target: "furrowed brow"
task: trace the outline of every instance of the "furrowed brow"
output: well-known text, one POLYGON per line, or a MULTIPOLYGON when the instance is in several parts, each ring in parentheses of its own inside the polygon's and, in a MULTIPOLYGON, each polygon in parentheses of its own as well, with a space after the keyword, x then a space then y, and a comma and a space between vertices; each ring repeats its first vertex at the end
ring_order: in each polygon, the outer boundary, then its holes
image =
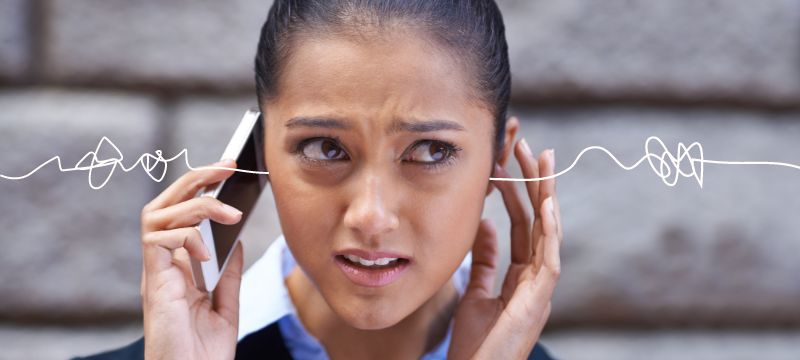
POLYGON ((403 131, 408 132, 421 133, 445 130, 464 131, 465 129, 462 125, 457 122, 449 120, 442 120, 436 119, 434 120, 411 120, 413 121, 398 120, 394 121, 391 126, 387 129, 387 133, 390 134, 403 131))
MULTIPOLYGON (((386 132, 390 135, 399 132, 407 132, 420 133, 440 131, 444 130, 455 131, 464 131, 465 129, 462 125, 455 121, 438 119, 432 120, 396 120, 391 123, 386 132)), ((339 119, 322 117, 296 117, 287 121, 285 125, 287 128, 310 127, 315 128, 338 129, 348 130, 352 128, 352 125, 339 119)))
POLYGON ((285 125, 287 128, 310 127, 315 128, 338 129, 346 130, 351 128, 351 125, 338 119, 321 117, 296 117, 287 121, 285 125))

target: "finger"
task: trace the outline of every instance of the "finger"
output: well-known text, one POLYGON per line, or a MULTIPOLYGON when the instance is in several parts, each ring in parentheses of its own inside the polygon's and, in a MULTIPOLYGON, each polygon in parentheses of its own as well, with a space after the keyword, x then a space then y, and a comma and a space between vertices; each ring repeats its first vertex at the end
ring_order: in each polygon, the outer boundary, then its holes
POLYGON ((556 240, 559 247, 561 243, 560 226, 556 208, 557 202, 557 196, 551 196, 546 199, 550 204, 543 202, 541 207, 542 221, 542 232, 537 241, 537 247, 534 253, 534 268, 537 272, 546 261, 548 245, 546 243, 548 236, 552 235, 556 240), (552 209, 547 210, 548 206, 552 209), (546 219, 552 219, 548 222, 546 219))
MULTIPOLYGON (((539 196, 540 180, 535 181, 528 181, 524 182, 528 193, 529 200, 533 209, 534 217, 531 240, 531 259, 527 262, 533 262, 539 249, 538 239, 540 238, 541 231, 541 227, 539 209, 541 204, 539 196)), ((529 146, 524 138, 520 140, 515 148, 515 155, 519 161, 523 176, 530 179, 537 178, 540 176, 538 161, 534 156, 529 146)))
POLYGON ((191 256, 201 261, 205 261, 210 259, 210 254, 207 248, 203 242, 201 236, 197 227, 186 227, 182 228, 158 231, 147 233, 143 235, 143 243, 148 246, 159 246, 169 250, 175 250, 184 247, 191 256))
POLYGON ((151 279, 156 279, 159 273, 169 269, 175 264, 173 256, 174 250, 181 249, 185 249, 189 255, 202 261, 208 260, 210 256, 196 228, 183 228, 147 233, 143 235, 142 240, 144 271, 144 278, 141 290, 143 294, 149 287, 151 279))
POLYGON ((241 241, 237 241, 236 247, 232 254, 216 288, 213 293, 213 305, 215 310, 224 318, 236 328, 238 328, 239 297, 242 273, 243 269, 243 246, 241 241))
MULTIPOLYGON (((563 240, 563 234, 561 221, 560 206, 559 201, 557 195, 557 182, 555 178, 553 179, 552 192, 553 202, 555 221, 556 226, 557 230, 557 234, 559 241, 559 245, 563 240)), ((554 148, 551 154, 553 158, 552 162, 553 164, 553 173, 555 173, 555 161, 554 148)))
MULTIPOLYGON (((180 177, 145 206, 146 210, 150 211, 163 208, 186 200, 195 197, 198 191, 209 185, 216 183, 225 179, 231 175, 234 171, 222 169, 206 169, 204 166, 190 171, 180 177)), ((209 165, 209 166, 218 167, 236 168, 236 164, 234 160, 229 159, 209 165)))
POLYGON ((191 265, 190 255, 188 251, 184 248, 178 248, 173 251, 172 256, 172 261, 174 265, 178 267, 181 271, 183 275, 185 283, 193 285, 194 283, 191 265))
POLYGON ((147 227, 154 230, 166 230, 187 227, 196 225, 205 219, 210 219, 219 223, 226 224, 236 224, 241 218, 242 212, 214 198, 207 196, 202 196, 160 209, 152 211, 146 215, 147 227))
POLYGON ((555 287, 560 275, 561 268, 560 261, 560 242, 558 236, 554 206, 552 197, 548 197, 543 203, 542 211, 543 227, 544 232, 542 241, 545 245, 543 251, 544 257, 542 266, 536 274, 535 280, 536 288, 535 292, 539 298, 539 301, 550 300, 555 287))
MULTIPOLYGON (((560 244, 558 234, 554 204, 552 197, 548 197, 543 203, 542 211, 543 227, 543 241, 545 244, 544 251, 544 268, 547 269, 545 276, 549 276, 554 275, 556 281, 560 272, 560 244)), ((554 287, 555 282, 551 283, 554 287)), ((537 274, 537 279, 540 274, 537 274)))
MULTIPOLYGON (((522 172, 524 178, 539 178, 539 168, 537 159, 533 155, 533 154, 524 138, 520 140, 515 148, 515 155, 519 161, 522 172)), ((538 198, 539 192, 540 181, 526 181, 525 184, 528 192, 529 198, 534 210, 534 218, 538 218, 539 207, 540 203, 538 198)))
MULTIPOLYGON (((555 194, 555 178, 553 178, 539 181, 538 194, 533 204, 536 215, 536 220, 534 224, 533 247, 533 261, 536 269, 540 268, 544 254, 542 253, 544 246, 540 243, 542 231, 541 216, 539 209, 541 209, 543 200, 555 194)), ((539 177, 546 177, 554 174, 554 170, 553 149, 541 151, 538 161, 539 177)))
MULTIPOLYGON (((535 241, 536 247, 534 251, 532 264, 537 272, 541 267, 543 263, 544 259, 544 252, 545 244, 543 240, 543 231, 541 231, 538 236, 537 240, 535 241)), ((538 227, 542 227, 541 223, 538 227)))
POLYGON ((536 260, 534 261, 533 274, 529 277, 537 276, 541 269, 550 270, 554 268, 558 270, 560 266, 559 250, 561 243, 559 236, 559 232, 555 210, 553 197, 548 197, 543 203, 541 208, 542 216, 542 224, 543 232, 539 241, 541 248, 536 260))
POLYGON ((496 232, 494 227, 489 219, 484 219, 480 222, 472 249, 472 259, 469 283, 463 297, 490 298, 492 295, 496 273, 496 262, 498 250, 496 232))
MULTIPOLYGON (((493 184, 500 190, 511 224, 511 262, 517 264, 529 263, 531 256, 531 217, 530 213, 524 204, 513 181, 497 181, 493 184)), ((495 177, 510 177, 509 173, 503 168, 496 164, 495 167, 495 177)))
MULTIPOLYGON (((539 158, 540 177, 545 177, 553 175, 555 163, 554 156, 554 149, 543 150, 539 158)), ((556 181, 554 177, 550 179, 542 180, 539 189, 539 195, 538 199, 542 200, 542 201, 548 197, 555 195, 555 185, 556 181)), ((534 205, 540 208, 541 204, 534 205)))
POLYGON ((555 220, 557 231, 557 236, 559 240, 559 246, 563 241, 563 227, 561 221, 561 217, 559 201, 557 196, 553 196, 554 202, 554 206, 555 220))

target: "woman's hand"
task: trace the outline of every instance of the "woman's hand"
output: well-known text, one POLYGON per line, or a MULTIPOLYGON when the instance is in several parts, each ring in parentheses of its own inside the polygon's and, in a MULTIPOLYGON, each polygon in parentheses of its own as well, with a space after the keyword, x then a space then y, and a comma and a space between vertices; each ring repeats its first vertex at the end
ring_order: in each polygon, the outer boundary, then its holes
MULTIPOLYGON (((239 295, 243 258, 241 244, 237 245, 226 269, 213 293, 213 301, 206 293, 194 287, 189 256, 201 261, 209 259, 209 254, 195 225, 206 218, 225 224, 234 224, 241 220, 241 212, 211 197, 194 197, 205 186, 221 181, 231 175, 233 171, 222 169, 191 171, 183 175, 143 208, 141 216, 142 228, 143 271, 141 289, 144 319, 145 357, 149 359, 233 359, 237 343, 239 295)), ((214 166, 235 168, 234 160, 214 164, 214 166)))
MULTIPOLYGON (((525 182, 529 199, 534 210, 534 221, 531 225, 531 216, 513 182, 499 180, 493 184, 500 190, 511 221, 511 261, 499 296, 492 298, 492 293, 496 270, 497 243, 495 230, 488 220, 481 221, 472 250, 472 264, 470 282, 456 310, 448 359, 526 359, 537 341, 550 313, 552 295, 560 273, 560 261, 559 248, 563 237, 561 229, 558 203, 555 192, 555 178, 545 180, 525 182)), ((525 178, 543 177, 552 175, 554 171, 554 156, 552 151, 543 150, 537 162, 525 141, 521 140, 516 144, 514 152, 525 178)), ((508 171, 496 164, 494 177, 509 177, 508 171)))

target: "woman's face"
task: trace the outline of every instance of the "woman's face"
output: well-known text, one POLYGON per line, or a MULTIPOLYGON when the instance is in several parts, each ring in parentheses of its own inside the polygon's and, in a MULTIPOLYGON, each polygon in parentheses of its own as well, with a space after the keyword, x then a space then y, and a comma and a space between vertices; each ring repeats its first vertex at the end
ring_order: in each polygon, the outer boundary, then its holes
POLYGON ((296 260, 330 306, 345 322, 359 329, 379 329, 392 326, 416 310, 446 284, 471 247, 480 220, 492 164, 493 114, 474 98, 467 73, 453 58, 422 39, 407 35, 385 36, 380 39, 304 38, 295 42, 278 85, 278 97, 265 104, 266 139, 265 144, 266 162, 284 236, 296 260))

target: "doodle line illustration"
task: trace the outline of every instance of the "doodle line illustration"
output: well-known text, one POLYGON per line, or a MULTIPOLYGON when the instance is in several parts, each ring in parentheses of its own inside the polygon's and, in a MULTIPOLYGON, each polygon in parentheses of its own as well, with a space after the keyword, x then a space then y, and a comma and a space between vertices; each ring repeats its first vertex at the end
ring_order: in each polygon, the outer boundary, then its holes
POLYGON ((712 160, 704 158, 702 145, 698 142, 694 142, 687 147, 684 143, 679 142, 676 157, 671 154, 661 139, 656 136, 649 136, 645 143, 645 155, 632 165, 627 166, 622 163, 608 150, 600 146, 590 146, 581 151, 570 166, 561 171, 549 176, 534 178, 497 178, 491 177, 490 180, 497 181, 539 181, 560 176, 571 170, 578 162, 585 152, 592 150, 598 150, 604 152, 620 167, 628 171, 637 168, 643 161, 647 160, 652 169, 665 185, 672 187, 676 185, 680 177, 694 177, 701 189, 703 186, 704 164, 731 165, 764 165, 788 167, 800 170, 800 165, 787 163, 766 161, 734 161, 712 160), (687 172, 683 171, 680 166, 686 160, 692 170, 687 172), (659 146, 662 152, 659 156, 651 147, 659 146), (696 154, 691 153, 694 149, 696 154), (672 180, 668 179, 673 176, 672 180))
MULTIPOLYGON (((649 136, 645 143, 645 155, 629 167, 623 164, 606 148, 599 146, 591 146, 583 149, 576 157, 570 166, 550 176, 530 178, 513 178, 489 177, 489 181, 539 181, 554 178, 565 174, 574 168, 585 153, 591 150, 598 150, 604 152, 620 167, 625 170, 633 170, 646 160, 655 174, 661 179, 664 184, 671 187, 675 186, 681 177, 694 178, 702 189, 705 164, 732 165, 763 165, 787 167, 800 170, 800 165, 787 163, 766 161, 733 161, 711 160, 704 158, 702 145, 698 142, 694 142, 688 146, 681 142, 678 143, 678 150, 674 156, 657 136, 649 136), (680 165, 688 161, 690 171, 684 171, 680 165)), ((0 174, 0 178, 8 180, 22 180, 32 175, 52 162, 57 162, 60 172, 87 171, 90 188, 98 190, 105 186, 117 168, 129 172, 141 165, 150 178, 160 183, 166 174, 169 163, 183 156, 186 166, 192 171, 211 169, 227 169, 229 168, 210 166, 194 167, 190 165, 187 148, 183 149, 173 157, 164 158, 162 150, 155 150, 155 154, 147 153, 142 154, 135 163, 127 167, 123 163, 124 156, 118 147, 104 135, 93 152, 89 151, 71 168, 63 168, 60 156, 54 156, 24 175, 14 176, 0 174), (111 168, 101 185, 94 185, 94 169, 109 167, 111 168), (114 155, 100 160, 98 156, 104 145, 113 148, 114 155), (160 170, 160 175, 153 175, 158 171, 160 163, 164 165, 160 170)), ((269 174, 268 170, 263 172, 243 169, 234 169, 234 171, 256 174, 269 174)))

